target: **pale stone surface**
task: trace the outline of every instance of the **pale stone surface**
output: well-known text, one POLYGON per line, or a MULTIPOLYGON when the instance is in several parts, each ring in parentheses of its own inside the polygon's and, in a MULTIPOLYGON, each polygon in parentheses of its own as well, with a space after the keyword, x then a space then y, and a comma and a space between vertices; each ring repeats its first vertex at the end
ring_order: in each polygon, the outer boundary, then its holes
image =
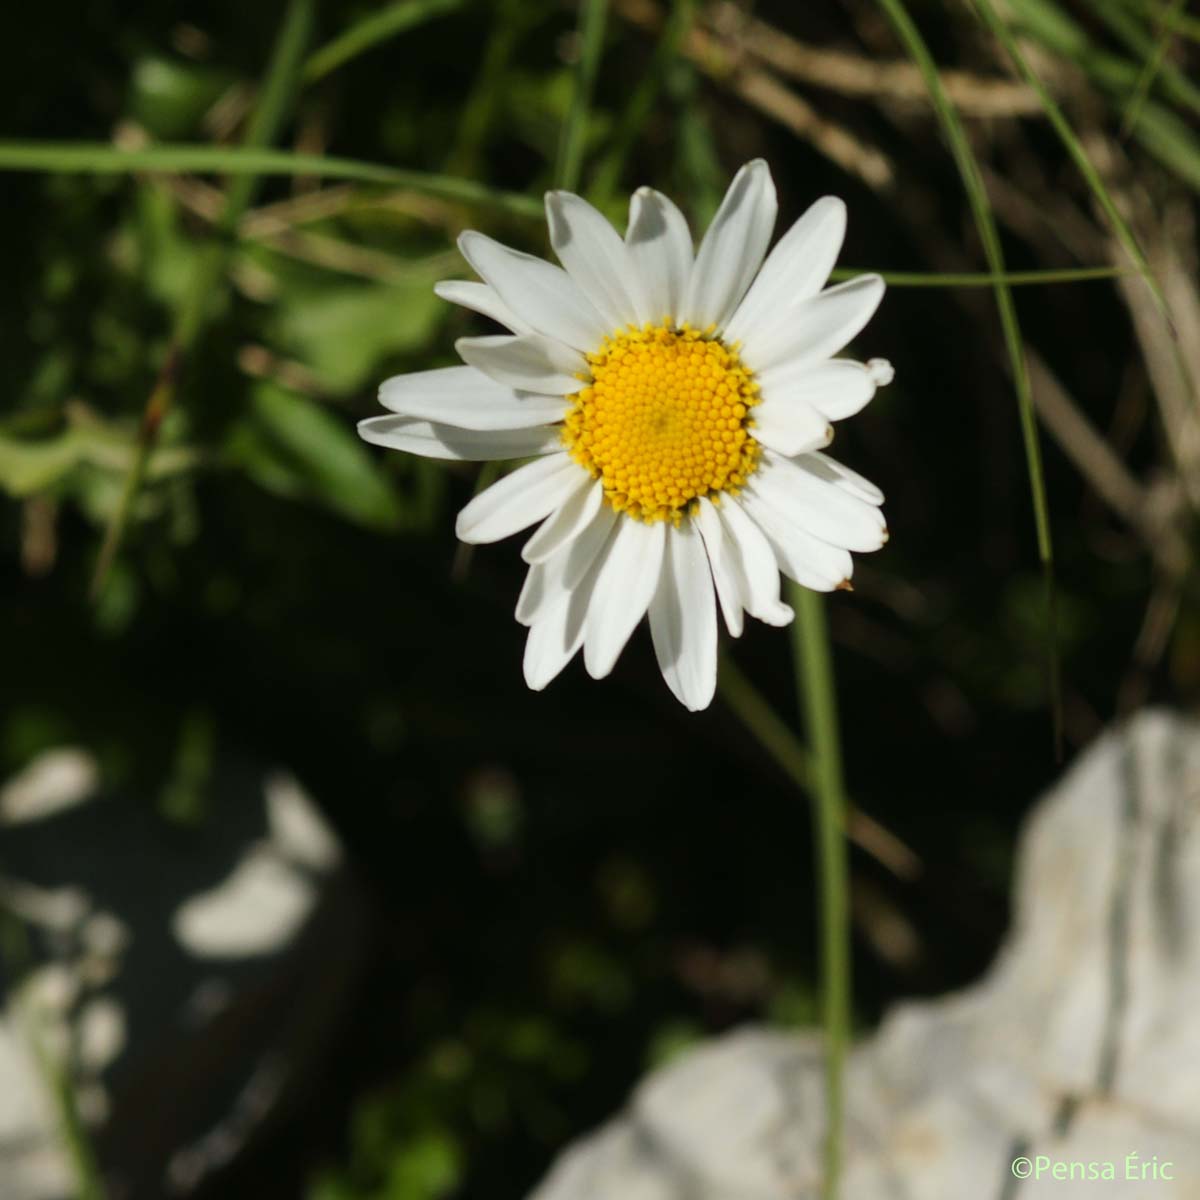
POLYGON ((336 835, 292 775, 231 760, 216 761, 208 791, 209 821, 170 827, 142 797, 102 794, 97 763, 82 750, 58 749, 40 756, 0 791, 0 903, 19 924, 26 950, 16 963, 0 958, 0 1200, 68 1200, 79 1193, 56 1096, 59 1080, 71 1084, 76 1114, 86 1124, 109 1200, 165 1200, 209 1183, 283 1110, 289 1091, 319 1071, 328 1032, 336 1027, 361 965, 365 916, 357 891, 340 869, 341 849, 336 835))
MULTIPOLYGON (((855 1200, 1017 1200, 1102 1195, 1112 1200, 1200 1198, 1200 730, 1195 724, 1155 711, 1108 735, 1091 748, 1033 813, 1020 846, 1014 927, 992 968, 978 985, 937 1001, 902 1005, 853 1053, 848 1072, 847 1157, 842 1194, 855 1200), (1015 1179, 1013 1162, 1027 1156, 1034 1178, 1015 1179)), ((747 1029, 697 1049, 643 1081, 623 1115, 564 1154, 531 1200, 806 1200, 819 1194, 823 1099, 819 1042, 811 1036, 747 1029)))

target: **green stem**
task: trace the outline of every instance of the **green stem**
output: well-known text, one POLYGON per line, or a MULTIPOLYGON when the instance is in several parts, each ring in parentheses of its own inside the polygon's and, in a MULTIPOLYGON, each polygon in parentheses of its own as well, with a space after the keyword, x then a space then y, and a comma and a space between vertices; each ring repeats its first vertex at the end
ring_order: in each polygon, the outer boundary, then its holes
POLYGON ((304 66, 302 77, 305 83, 315 82, 359 55, 398 34, 463 6, 465 0, 400 0, 362 18, 311 55, 304 66))
POLYGON ((797 681, 812 755, 816 859, 821 898, 821 941, 822 983, 826 1048, 826 1126, 823 1197, 834 1200, 839 1193, 844 1119, 844 1068, 850 1035, 851 975, 847 840, 845 835, 847 803, 843 775, 832 657, 823 596, 796 584, 789 584, 789 599, 796 612, 793 637, 797 681))
POLYGON ((541 217, 542 203, 530 196, 503 191, 469 180, 336 157, 254 147, 231 148, 207 145, 157 145, 138 150, 120 150, 105 142, 33 142, 0 140, 0 170, 95 174, 215 172, 233 176, 309 175, 406 189, 452 201, 489 206, 520 217, 541 217))
MULTIPOLYGON (((946 90, 928 47, 902 0, 877 0, 925 80, 934 107, 962 181, 991 273, 997 277, 994 289, 1004 340, 1012 373, 1029 480, 1040 562, 1046 583, 1047 604, 1046 615, 1047 680, 1055 750, 1058 754, 1062 737, 1061 673, 1055 622, 1053 547, 1040 446, 1023 340, 1011 291, 1004 280, 1005 265, 1000 238, 979 166, 958 113, 946 90)), ((1028 73, 1025 80, 1040 93, 1044 106, 1052 105, 1036 77, 1028 73)), ((972 0, 978 10, 990 13, 989 0, 972 0)), ((1009 53, 1020 56, 1014 41, 1009 53)), ((1012 37, 993 26, 999 37, 1012 37)), ((1143 268, 1144 260, 1134 259, 1143 268)))
MULTIPOLYGON (((103 537, 90 588, 93 599, 99 596, 119 551, 164 420, 172 407, 185 360, 204 325, 213 292, 218 288, 234 239, 233 235, 261 180, 250 174, 235 177, 227 188, 224 205, 216 226, 216 236, 201 255, 177 319, 162 369, 143 411, 136 450, 116 508, 103 537)), ((277 136, 296 91, 301 61, 315 21, 315 0, 291 0, 275 45, 259 101, 246 129, 245 144, 254 147, 264 146, 277 136)))
POLYGON ((602 209, 617 189, 627 159, 635 143, 645 127, 672 63, 677 59, 680 45, 692 24, 694 0, 675 0, 656 46, 650 63, 632 94, 619 120, 609 151, 595 172, 589 191, 590 199, 602 209))
POLYGON ((571 103, 561 131, 556 164, 555 179, 556 187, 570 191, 577 189, 581 170, 589 111, 602 49, 607 10, 607 0, 580 0, 580 17, 579 24, 580 54, 571 103))
MULTIPOLYGON (((939 287, 994 287, 999 284, 1007 286, 1040 285, 1107 280, 1137 275, 1136 269, 1106 266, 994 273, 986 272, 960 273, 935 273, 876 271, 890 287, 934 288, 939 287)), ((864 269, 850 268, 834 268, 829 277, 834 281, 847 280, 865 273, 864 269)))

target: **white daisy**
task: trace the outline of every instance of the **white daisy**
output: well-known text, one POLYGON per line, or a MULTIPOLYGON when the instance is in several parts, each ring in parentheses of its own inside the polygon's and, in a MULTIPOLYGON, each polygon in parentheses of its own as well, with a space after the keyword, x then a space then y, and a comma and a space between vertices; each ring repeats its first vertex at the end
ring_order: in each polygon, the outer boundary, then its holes
POLYGON ((530 688, 543 689, 581 648, 589 675, 604 678, 647 611, 658 664, 673 694, 693 712, 711 703, 717 672, 717 603, 732 636, 741 635, 744 612, 774 626, 787 625, 794 613, 780 598, 780 573, 822 592, 849 585, 852 551, 875 551, 887 538, 878 488, 825 454, 834 421, 858 412, 893 374, 887 362, 832 358, 864 327, 883 297, 884 281, 870 274, 822 291, 844 239, 845 205, 833 197, 817 200, 765 258, 778 208, 768 165, 758 159, 739 170, 696 253, 684 216, 668 198, 646 187, 634 193, 624 240, 599 212, 573 193, 551 192, 546 199, 550 238, 561 268, 468 230, 458 240, 462 253, 483 281, 437 284, 439 296, 498 321, 510 334, 459 339, 455 347, 467 365, 398 376, 383 383, 379 400, 392 413, 360 422, 360 435, 369 442, 434 458, 465 460, 532 459, 472 499, 458 516, 457 535, 468 543, 491 543, 541 522, 521 552, 530 567, 515 613, 529 629, 523 668, 530 688))

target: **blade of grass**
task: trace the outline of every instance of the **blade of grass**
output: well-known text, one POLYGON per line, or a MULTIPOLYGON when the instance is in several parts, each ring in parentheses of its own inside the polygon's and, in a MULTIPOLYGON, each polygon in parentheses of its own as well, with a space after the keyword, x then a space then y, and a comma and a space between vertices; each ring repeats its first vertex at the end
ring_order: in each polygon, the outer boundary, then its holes
MULTIPOLYGON (((1061 754, 1062 704, 1058 653, 1053 551, 1040 448, 1022 336, 1009 285, 997 279, 993 285, 1014 383, 1031 492, 1039 557, 1042 567, 1046 593, 1048 681, 1056 755, 1061 754)), ((964 186, 983 248, 993 275, 1004 277, 1005 266, 1000 239, 979 167, 958 114, 945 91, 934 60, 901 0, 878 0, 924 78, 964 186)))
MULTIPOLYGON (((260 181, 255 175, 235 176, 227 189, 224 207, 213 238, 201 256, 175 325, 162 370, 143 411, 136 453, 98 554, 91 589, 93 600, 100 595, 112 564, 118 553, 164 419, 173 403, 184 361, 203 325, 213 291, 218 287, 233 243, 237 224, 253 197, 260 181)), ((251 146, 261 146, 275 139, 282 126, 298 87, 300 65, 311 35, 315 17, 315 0, 291 0, 276 40, 259 101, 247 127, 244 141, 251 146)))
MULTIPOLYGON (((1010 287, 1108 280, 1138 274, 1134 269, 1106 266, 1055 270, 1038 270, 995 274, 986 272, 970 273, 932 273, 872 271, 882 277, 889 286, 920 288, 995 287, 998 283, 1010 287)), ((835 268, 829 277, 834 281, 846 280, 862 275, 865 271, 855 268, 835 268)))
POLYGON ((852 994, 846 802, 831 648, 823 595, 789 582, 789 600, 797 614, 792 629, 796 683, 811 751, 816 863, 821 899, 821 971, 826 1045, 826 1124, 822 1194, 825 1200, 836 1200, 840 1185, 844 1116, 844 1066, 850 1039, 852 994))
POLYGON ((1050 95, 1037 73, 1033 71, 1010 28, 997 12, 991 0, 973 0, 974 6, 991 32, 1002 44, 1020 75, 1036 94, 1049 121, 1107 218, 1116 236, 1145 280, 1154 298, 1160 315, 1169 321, 1169 309, 1162 291, 1132 230, 1117 208, 1110 194, 1059 106, 1050 95))
POLYGON ((304 83, 312 83, 324 77, 347 62, 392 37, 464 6, 466 0, 400 0, 363 17, 312 54, 304 64, 302 78, 304 83))
MULTIPOLYGON (((1067 59, 1080 67, 1117 110, 1121 109, 1137 85, 1139 69, 1136 65, 1093 44, 1081 26, 1050 0, 1008 0, 1014 25, 1020 34, 1031 38, 1046 50, 1067 59)), ((1132 129, 1132 137, 1167 168, 1193 189, 1200 190, 1200 142, 1188 124, 1174 111, 1147 98, 1132 129)))
POLYGON ((1157 39, 1139 25, 1129 10, 1101 3, 1096 11, 1130 49, 1141 53, 1145 60, 1124 113, 1120 136, 1127 137, 1137 121, 1140 112, 1161 70, 1163 76, 1164 92, 1194 112, 1200 112, 1200 91, 1183 73, 1166 62, 1166 54, 1174 38, 1173 20, 1182 10, 1187 0, 1175 0, 1157 39))
POLYGON ((618 186, 627 159, 653 109, 671 64, 677 58, 679 49, 692 24, 694 0, 674 0, 649 64, 621 114, 609 151, 595 172, 588 191, 592 202, 602 209, 611 198, 618 186))
POLYGON ((588 117, 602 49, 607 13, 607 0, 580 0, 579 35, 579 59, 576 70, 574 89, 569 109, 561 131, 555 170, 555 187, 573 192, 577 187, 581 172, 588 117))
POLYGON ((252 147, 232 148, 202 145, 160 145, 137 150, 120 150, 106 143, 0 141, 0 170, 98 174, 212 172, 233 176, 308 175, 402 188, 448 200, 490 207, 521 217, 541 217, 543 207, 535 198, 496 189, 468 180, 341 158, 252 147))
POLYGON ((517 47, 532 25, 543 18, 542 6, 527 0, 500 0, 492 6, 492 24, 487 37, 483 60, 461 109, 454 145, 444 165, 450 174, 469 176, 475 173, 489 131, 503 111, 501 96, 509 76, 509 64, 517 47))

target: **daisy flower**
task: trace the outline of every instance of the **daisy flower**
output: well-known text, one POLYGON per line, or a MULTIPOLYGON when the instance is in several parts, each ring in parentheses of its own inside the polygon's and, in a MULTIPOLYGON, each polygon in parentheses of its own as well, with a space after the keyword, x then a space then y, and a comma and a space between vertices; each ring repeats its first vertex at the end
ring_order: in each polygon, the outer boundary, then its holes
POLYGON ((633 631, 647 613, 658 664, 671 691, 690 710, 704 709, 713 698, 717 669, 717 606, 731 635, 740 636, 745 612, 769 625, 785 626, 794 615, 780 597, 780 573, 822 592, 850 585, 853 551, 875 551, 887 538, 878 488, 821 451, 833 437, 830 423, 858 412, 893 374, 887 362, 833 358, 868 322, 885 292, 882 279, 868 274, 823 291, 845 235, 845 205, 833 197, 817 200, 767 255, 777 212, 775 186, 766 163, 757 159, 739 170, 697 251, 682 213, 667 197, 646 187, 634 193, 624 240, 598 211, 574 194, 553 191, 545 197, 550 239, 562 267, 511 249, 476 231, 463 232, 458 247, 483 281, 438 283, 438 296, 496 320, 509 333, 460 339, 455 347, 466 365, 397 376, 382 383, 379 400, 390 413, 360 422, 360 436, 372 443, 437 459, 530 460, 476 496, 458 515, 457 536, 469 543, 491 543, 538 524, 521 551, 529 569, 515 612, 528 630, 523 672, 531 689, 544 689, 582 647, 586 671, 596 680, 609 674, 633 631))

